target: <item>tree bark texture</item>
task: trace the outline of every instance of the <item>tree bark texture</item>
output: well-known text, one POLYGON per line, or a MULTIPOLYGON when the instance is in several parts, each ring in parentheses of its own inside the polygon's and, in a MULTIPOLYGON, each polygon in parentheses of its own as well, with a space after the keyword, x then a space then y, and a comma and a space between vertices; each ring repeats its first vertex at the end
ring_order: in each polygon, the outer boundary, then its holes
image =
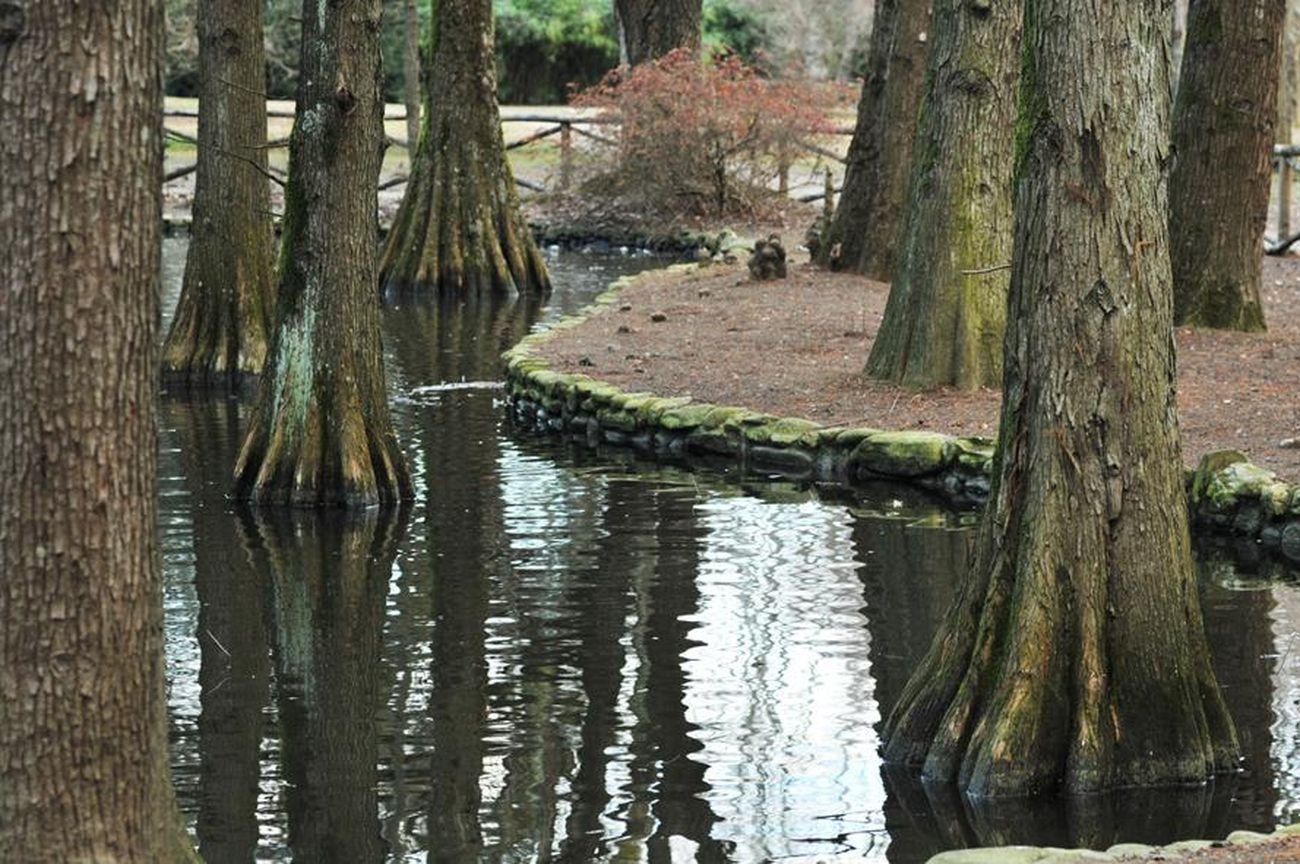
POLYGON ((394 434, 386 398, 376 282, 377 223, 375 198, 383 147, 379 40, 380 0, 319 3, 308 0, 303 5, 304 34, 296 121, 290 142, 290 170, 277 303, 277 324, 270 356, 236 470, 235 495, 257 503, 308 507, 389 504, 412 497, 410 480, 394 434))
POLYGON ((419 46, 420 22, 417 0, 403 0, 405 27, 403 46, 404 95, 405 98, 408 154, 413 156, 419 140, 421 105, 421 92, 419 46))
POLYGON ((259 375, 264 365, 274 313, 273 252, 267 172, 265 74, 261 0, 199 0, 197 24, 199 43, 199 103, 197 167, 192 230, 180 300, 163 351, 163 379, 184 386, 200 387, 238 384, 241 377, 259 375))
POLYGON ((702 13, 702 0, 614 0, 614 11, 622 65, 636 65, 659 58, 678 48, 698 49, 701 43, 702 13))
POLYGON ((980 8, 964 0, 936 0, 934 30, 925 93, 912 156, 912 175, 899 248, 898 267, 867 366, 868 375, 916 388, 952 386, 968 389, 1001 384, 1003 334, 1012 243, 1012 176, 1022 6, 1017 0, 980 8))
POLYGON ((931 0, 878 0, 869 55, 869 76, 863 85, 854 134, 850 142, 844 187, 818 261, 833 268, 849 270, 887 281, 893 279, 898 241, 901 232, 914 139, 923 92, 931 12, 931 0))
POLYGON ((1198 783, 1238 762, 1235 732, 1211 668, 1191 561, 1175 407, 1170 264, 1165 219, 1168 105, 1167 10, 1161 0, 1140 0, 1101 7, 1086 0, 1027 0, 1017 142, 1016 231, 995 488, 979 533, 974 568, 885 726, 887 760, 923 765, 926 777, 959 783, 973 797, 1042 794, 1058 788, 1075 794, 1125 786, 1198 783))
POLYGON ((0 283, 0 572, 0 860, 18 862, 118 862, 190 860, 194 853, 175 805, 169 775, 163 657, 161 583, 156 535, 156 399, 161 160, 161 4, 136 0, 94 4, 51 0, 0 4, 0 283))
POLYGON ((505 150, 497 103, 491 0, 433 0, 433 18, 422 134, 413 161, 407 189, 384 248, 379 276, 384 289, 427 288, 459 295, 482 291, 549 292, 550 284, 545 265, 522 214, 505 150))
POLYGON ((1174 283, 1175 320, 1177 324, 1248 331, 1266 328, 1260 299, 1261 249, 1271 185, 1271 148, 1275 140, 1281 35, 1285 13, 1285 0, 1192 0, 1189 6, 1185 53, 1173 118, 1174 163, 1170 179, 1170 227, 1174 283))

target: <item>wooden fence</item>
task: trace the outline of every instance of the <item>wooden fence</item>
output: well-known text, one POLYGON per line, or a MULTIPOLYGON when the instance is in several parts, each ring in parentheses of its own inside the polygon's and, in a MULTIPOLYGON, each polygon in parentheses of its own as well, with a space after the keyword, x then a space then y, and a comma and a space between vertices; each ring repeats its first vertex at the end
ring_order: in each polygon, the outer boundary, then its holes
MULTIPOLYGON (((501 119, 503 127, 513 123, 545 124, 541 128, 505 145, 508 152, 555 136, 559 138, 560 159, 557 188, 564 191, 572 185, 574 160, 574 136, 578 135, 600 144, 612 146, 617 142, 596 130, 619 123, 615 118, 539 112, 504 115, 501 119)), ((1273 163, 1280 176, 1277 200, 1277 240, 1264 242, 1267 254, 1283 254, 1300 240, 1300 232, 1292 233, 1291 214, 1296 166, 1292 163, 1300 154, 1300 144, 1280 144, 1273 147, 1273 163)), ((799 142, 804 150, 842 165, 847 161, 839 153, 811 142, 799 142)), ((164 176, 164 184, 186 176, 196 171, 196 163, 168 171, 164 176)), ((167 108, 165 118, 197 118, 197 108, 167 108)), ((197 138, 165 124, 166 136, 198 146, 197 138)), ((781 194, 789 194, 789 163, 779 167, 778 186, 781 194)), ((397 175, 381 182, 378 187, 381 191, 404 184, 409 179, 407 175, 397 175)), ((548 191, 540 184, 516 176, 515 184, 534 192, 548 191)), ((268 118, 293 119, 294 111, 272 108, 267 111, 268 118)), ((826 191, 797 195, 797 200, 807 203, 824 199, 826 191)), ((283 187, 287 178, 278 169, 268 168, 267 177, 283 187)), ((280 149, 288 146, 288 137, 267 141, 265 149, 280 149)), ((854 129, 840 125, 828 133, 837 136, 852 136, 854 129)), ((409 149, 410 142, 388 135, 388 145, 409 149)), ((404 122, 405 112, 398 111, 385 115, 385 121, 404 122)), ((840 186, 831 188, 833 195, 842 191, 840 186)))
MULTIPOLYGON (((574 135, 579 136, 603 145, 616 146, 616 141, 596 130, 619 123, 616 118, 547 113, 507 114, 501 118, 502 127, 517 123, 543 124, 543 127, 504 145, 507 151, 518 149, 552 137, 558 137, 560 158, 556 188, 563 190, 570 188, 574 174, 574 135)), ((801 142, 800 146, 807 151, 843 165, 846 158, 830 149, 810 142, 801 142)), ((197 164, 189 164, 169 171, 164 176, 164 184, 195 173, 197 164)), ((193 119, 197 117, 197 108, 167 108, 164 113, 165 120, 175 118, 193 119)), ((198 147, 199 141, 193 136, 165 123, 165 135, 198 147)), ((781 194, 790 193, 789 178, 790 164, 779 165, 778 183, 781 194)), ((380 182, 379 191, 402 185, 409 179, 407 175, 397 175, 380 182)), ((534 192, 547 192, 542 184, 516 177, 515 184, 534 192)), ((268 108, 267 118, 293 119, 294 111, 268 108)), ((281 171, 270 167, 267 172, 268 178, 282 187, 287 179, 281 171)), ((264 148, 269 150, 287 148, 289 139, 285 137, 268 141, 264 148)), ((388 145, 410 150, 410 143, 403 138, 387 136, 388 145)), ((821 200, 826 193, 820 191, 797 197, 802 203, 821 200)), ((384 122, 405 122, 404 111, 385 114, 384 122)), ((836 127, 828 133, 838 136, 852 136, 852 127, 836 127)))

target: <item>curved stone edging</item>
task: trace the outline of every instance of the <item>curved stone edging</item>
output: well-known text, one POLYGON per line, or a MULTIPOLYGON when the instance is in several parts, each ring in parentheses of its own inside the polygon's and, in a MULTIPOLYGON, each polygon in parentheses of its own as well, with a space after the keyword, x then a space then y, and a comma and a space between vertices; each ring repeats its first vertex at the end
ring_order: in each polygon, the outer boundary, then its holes
MULTIPOLYGON (((664 397, 642 392, 627 392, 586 375, 556 372, 536 352, 556 332, 575 327, 615 304, 621 290, 640 276, 621 277, 582 311, 557 323, 552 329, 527 336, 503 355, 507 397, 513 419, 523 427, 565 435, 595 446, 604 442, 658 455, 718 457, 735 461, 743 468, 797 479, 860 485, 879 479, 908 483, 941 495, 958 507, 986 502, 991 484, 993 441, 986 438, 953 436, 935 432, 882 430, 864 427, 827 427, 802 418, 778 417, 738 407, 697 402, 688 397, 664 397)), ((1257 541, 1300 564, 1300 488, 1277 480, 1275 474, 1250 463, 1243 454, 1229 450, 1208 454, 1196 470, 1187 472, 1187 486, 1193 526, 1257 541)), ((687 273, 697 264, 678 264, 666 269, 687 273)))
POLYGON ((1272 835, 1243 830, 1231 833, 1224 841, 1187 840, 1156 847, 1137 843, 1121 843, 1102 851, 1027 846, 987 847, 947 851, 931 857, 926 864, 1082 864, 1086 862, 1110 862, 1155 860, 1176 862, 1182 857, 1212 846, 1246 846, 1279 841, 1300 836, 1300 825, 1278 827, 1272 835))

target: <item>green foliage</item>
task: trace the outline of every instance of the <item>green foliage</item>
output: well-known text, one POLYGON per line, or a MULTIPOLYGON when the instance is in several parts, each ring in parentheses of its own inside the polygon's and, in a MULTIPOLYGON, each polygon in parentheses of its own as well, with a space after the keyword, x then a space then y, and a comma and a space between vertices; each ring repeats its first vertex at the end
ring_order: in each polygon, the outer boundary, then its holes
POLYGON ((503 102, 518 104, 558 103, 564 101, 570 85, 589 86, 619 62, 611 0, 494 0, 499 99, 503 102))
POLYGON ((763 21, 751 6, 742 5, 734 0, 705 0, 703 7, 703 41, 706 48, 715 53, 731 53, 737 55, 748 65, 767 69, 771 54, 769 41, 770 37, 763 21))

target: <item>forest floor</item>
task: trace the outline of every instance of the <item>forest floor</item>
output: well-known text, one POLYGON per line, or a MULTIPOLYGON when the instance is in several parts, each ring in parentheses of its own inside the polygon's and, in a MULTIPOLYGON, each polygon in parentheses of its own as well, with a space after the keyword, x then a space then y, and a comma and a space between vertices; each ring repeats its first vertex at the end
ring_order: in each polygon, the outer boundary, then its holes
MULTIPOLYGON (((750 282, 743 261, 732 265, 715 265, 684 275, 680 272, 650 273, 623 291, 619 302, 579 327, 561 332, 540 351, 556 370, 589 375, 626 389, 749 408, 780 416, 797 416, 825 424, 925 430, 994 437, 997 427, 1001 395, 996 389, 912 391, 867 378, 862 372, 883 313, 889 286, 851 274, 831 273, 802 263, 792 266, 787 280, 750 282)), ((1290 482, 1300 482, 1300 326, 1300 258, 1269 258, 1264 261, 1264 303, 1269 332, 1252 334, 1179 328, 1177 332, 1179 414, 1185 462, 1194 466, 1206 452, 1230 448, 1243 451, 1256 463, 1290 482)))

